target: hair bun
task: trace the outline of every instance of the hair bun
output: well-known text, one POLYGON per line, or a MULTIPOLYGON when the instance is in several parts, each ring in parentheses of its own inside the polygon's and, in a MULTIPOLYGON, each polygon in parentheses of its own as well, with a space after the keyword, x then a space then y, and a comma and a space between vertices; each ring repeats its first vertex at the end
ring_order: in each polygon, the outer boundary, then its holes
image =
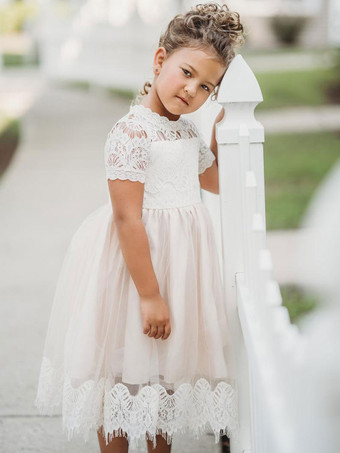
POLYGON ((203 27, 207 30, 211 30, 222 33, 229 33, 234 35, 234 39, 235 45, 239 45, 243 44, 244 40, 242 35, 243 31, 243 26, 240 21, 240 17, 239 13, 230 10, 226 4, 220 5, 211 1, 211 3, 199 4, 191 8, 191 10, 187 13, 185 22, 188 27, 193 30, 203 27))

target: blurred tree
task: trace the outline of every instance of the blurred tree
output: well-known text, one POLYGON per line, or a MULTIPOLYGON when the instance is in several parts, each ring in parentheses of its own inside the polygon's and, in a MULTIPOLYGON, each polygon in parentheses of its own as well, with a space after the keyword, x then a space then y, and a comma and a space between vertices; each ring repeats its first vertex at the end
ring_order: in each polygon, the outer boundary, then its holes
POLYGON ((39 9, 38 5, 36 1, 20 0, 15 0, 6 4, 0 5, 0 34, 8 34, 22 32, 24 29, 26 22, 33 19, 37 16, 39 9))
POLYGON ((280 43, 287 45, 295 45, 298 41, 300 35, 308 20, 307 17, 298 16, 278 15, 273 15, 269 20, 270 25, 275 35, 280 43))

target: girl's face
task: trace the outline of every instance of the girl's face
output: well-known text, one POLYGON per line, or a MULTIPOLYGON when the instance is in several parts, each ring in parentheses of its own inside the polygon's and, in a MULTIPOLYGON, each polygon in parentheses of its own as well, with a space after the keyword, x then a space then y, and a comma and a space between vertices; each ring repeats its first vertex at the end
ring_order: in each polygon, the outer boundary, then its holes
POLYGON ((171 120, 177 120, 181 114, 191 113, 195 111, 205 102, 216 86, 221 80, 227 68, 221 64, 212 53, 198 49, 188 48, 178 49, 168 56, 163 46, 159 47, 156 52, 154 60, 154 73, 156 74, 149 94, 150 98, 145 104, 147 104, 160 114, 166 116, 171 120))

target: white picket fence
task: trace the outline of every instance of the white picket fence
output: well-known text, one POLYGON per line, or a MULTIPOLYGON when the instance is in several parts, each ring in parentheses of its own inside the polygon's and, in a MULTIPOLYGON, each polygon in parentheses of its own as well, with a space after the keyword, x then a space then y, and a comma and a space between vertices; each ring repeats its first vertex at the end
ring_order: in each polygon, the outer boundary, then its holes
MULTIPOLYGON (((237 55, 226 72, 219 91, 218 104, 205 106, 196 117, 203 134, 211 133, 211 126, 221 106, 225 109, 224 119, 216 126, 220 187, 220 195, 203 192, 203 200, 212 213, 217 241, 222 252, 220 258, 224 281, 225 294, 234 352, 233 374, 238 387, 240 432, 238 442, 232 445, 232 453, 301 453, 301 439, 296 429, 296 417, 299 404, 296 383, 301 372, 304 341, 296 326, 291 324, 287 310, 283 305, 279 285, 271 276, 272 265, 270 252, 266 247, 264 172, 263 152, 264 128, 254 117, 254 111, 258 103, 263 100, 261 91, 254 74, 241 55, 237 55)), ((206 135, 206 139, 210 144, 210 136, 206 135)))

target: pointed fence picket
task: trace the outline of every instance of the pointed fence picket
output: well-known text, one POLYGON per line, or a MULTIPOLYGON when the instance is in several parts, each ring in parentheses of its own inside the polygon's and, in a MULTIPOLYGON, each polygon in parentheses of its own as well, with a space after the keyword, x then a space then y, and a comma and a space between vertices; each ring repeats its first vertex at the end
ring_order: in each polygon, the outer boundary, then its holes
MULTIPOLYGON (((217 243, 221 244, 220 264, 223 275, 226 305, 234 355, 232 369, 238 392, 239 414, 239 431, 238 440, 232 441, 232 453, 296 453, 298 444, 297 434, 294 428, 296 401, 294 381, 299 375, 301 354, 303 349, 303 340, 296 326, 291 325, 287 309, 283 307, 279 284, 271 277, 272 263, 270 252, 266 246, 265 194, 263 153, 264 131, 262 124, 255 119, 254 110, 263 99, 259 85, 253 72, 241 55, 237 55, 228 68, 221 84, 217 100, 217 106, 225 107, 224 119, 216 125, 216 137, 218 144, 219 196, 203 191, 203 200, 212 214, 217 243)), ((209 141, 208 133, 217 114, 215 103, 203 108, 196 117, 196 121, 209 141)))

